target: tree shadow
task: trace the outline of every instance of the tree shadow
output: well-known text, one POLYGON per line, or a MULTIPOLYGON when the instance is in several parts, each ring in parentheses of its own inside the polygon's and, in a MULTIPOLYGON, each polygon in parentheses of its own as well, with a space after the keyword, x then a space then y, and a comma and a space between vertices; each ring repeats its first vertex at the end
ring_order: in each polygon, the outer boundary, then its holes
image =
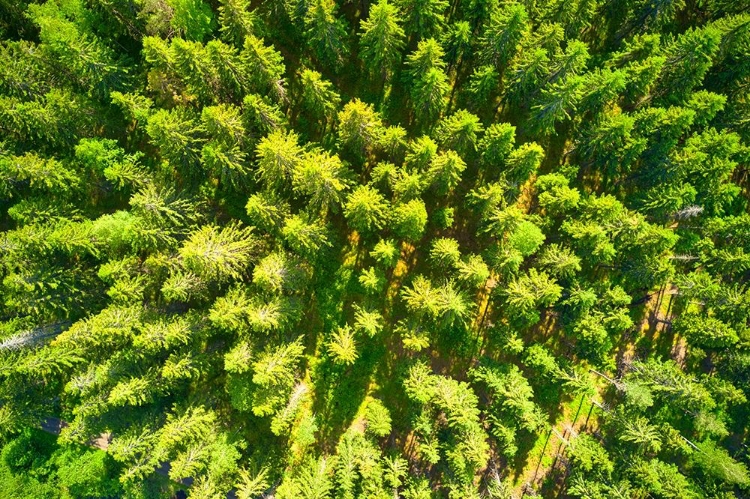
POLYGON ((339 439, 351 424, 361 405, 366 398, 372 377, 384 353, 384 349, 370 345, 362 349, 361 355, 352 366, 342 366, 336 365, 329 359, 325 359, 318 365, 313 374, 315 394, 313 408, 313 412, 319 416, 318 420, 320 424, 319 435, 319 445, 322 451, 329 453, 334 452, 339 439))

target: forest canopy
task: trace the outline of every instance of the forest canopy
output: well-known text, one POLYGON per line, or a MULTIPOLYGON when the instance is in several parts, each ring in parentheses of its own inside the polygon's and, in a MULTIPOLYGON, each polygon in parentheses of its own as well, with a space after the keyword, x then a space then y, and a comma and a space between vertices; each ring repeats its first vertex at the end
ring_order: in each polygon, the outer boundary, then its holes
POLYGON ((740 498, 750 494, 750 7, 736 0, 0 0, 0 498, 93 498, 460 499, 541 497, 657 499, 740 498))

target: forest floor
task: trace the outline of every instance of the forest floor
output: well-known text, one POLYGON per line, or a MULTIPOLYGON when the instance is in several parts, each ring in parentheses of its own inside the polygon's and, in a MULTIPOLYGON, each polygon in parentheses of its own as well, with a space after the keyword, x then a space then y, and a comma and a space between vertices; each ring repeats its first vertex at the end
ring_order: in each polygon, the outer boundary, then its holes
MULTIPOLYGON (((48 416, 40 424, 41 429, 46 432, 54 435, 59 436, 63 428, 68 427, 68 423, 56 417, 48 416)), ((88 442, 88 446, 102 450, 107 451, 110 441, 111 435, 108 433, 103 433, 88 442)))
POLYGON ((575 398, 564 405, 559 417, 552 426, 550 430, 537 438, 526 459, 526 463, 522 470, 513 479, 513 496, 518 498, 539 493, 546 497, 552 494, 562 483, 549 482, 548 478, 553 470, 558 469, 558 465, 564 458, 565 447, 570 444, 571 439, 584 431, 593 432, 598 428, 598 410, 590 397, 583 395, 575 398))
POLYGON ((671 284, 663 285, 658 291, 651 294, 649 298, 642 306, 641 312, 636 334, 633 338, 622 346, 618 355, 618 372, 632 361, 649 354, 673 360, 682 366, 685 362, 686 344, 684 339, 672 332, 672 320, 675 314, 673 299, 677 292, 677 288, 671 284))
MULTIPOLYGON (((545 497, 557 496, 566 479, 564 449, 581 432, 596 434, 599 425, 598 420, 602 413, 598 400, 606 404, 611 383, 596 375, 597 394, 592 397, 581 395, 564 404, 550 430, 537 438, 527 456, 521 471, 513 477, 513 498, 520 498, 539 494, 545 497)), ((613 377, 620 377, 627 366, 646 351, 654 351, 665 358, 670 358, 682 365, 685 361, 686 347, 684 339, 671 333, 671 321, 673 317, 673 296, 678 292, 673 285, 669 284, 649 294, 644 302, 633 307, 633 316, 636 320, 633 333, 623 339, 617 349, 616 357, 617 373, 613 373, 613 377)))
MULTIPOLYGON (((59 418, 52 416, 48 416, 40 422, 40 429, 45 432, 59 437, 62 429, 69 425, 67 422, 59 418)), ((88 442, 87 445, 92 448, 107 452, 111 438, 111 434, 107 433, 103 433, 88 442)), ((170 466, 170 462, 164 462, 154 471, 159 475, 165 479, 170 480, 169 476, 170 466)), ((193 478, 189 477, 183 479, 176 483, 177 487, 181 486, 188 487, 193 483, 193 478)), ((178 490, 172 498, 179 499, 188 497, 183 491, 178 490)), ((236 499, 236 494, 233 489, 226 496, 227 499, 236 499)))

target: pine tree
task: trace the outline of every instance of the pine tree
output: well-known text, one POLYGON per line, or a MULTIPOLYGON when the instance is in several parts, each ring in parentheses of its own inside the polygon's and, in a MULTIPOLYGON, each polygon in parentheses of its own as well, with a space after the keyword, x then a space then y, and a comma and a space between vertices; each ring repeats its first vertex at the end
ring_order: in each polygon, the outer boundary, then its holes
POLYGON ((211 7, 200 0, 170 0, 169 5, 173 9, 173 13, 170 24, 174 29, 188 39, 202 41, 207 34, 213 30, 215 22, 211 7))
POLYGON ((746 487, 750 480, 747 468, 744 464, 735 460, 723 449, 709 440, 698 444, 699 452, 696 452, 692 457, 696 464, 701 468, 715 481, 729 485, 735 484, 741 487, 746 487))
POLYGON ((542 48, 524 51, 505 75, 507 89, 503 97, 506 102, 514 106, 519 107, 526 104, 528 100, 544 83, 550 71, 551 63, 548 51, 542 48))
POLYGON ((648 420, 644 418, 639 418, 633 421, 629 421, 625 422, 623 431, 618 438, 623 441, 632 443, 649 453, 657 453, 661 448, 661 438, 658 429, 654 426, 649 424, 648 420))
POLYGON ((264 45, 264 41, 249 34, 245 39, 243 49, 240 53, 243 70, 250 76, 250 80, 255 90, 264 95, 271 95, 276 101, 284 101, 286 97, 286 91, 283 78, 285 67, 282 55, 272 47, 264 45))
POLYGON ((483 63, 493 65, 499 70, 504 70, 510 60, 515 56, 519 44, 526 35, 528 28, 528 16, 523 5, 513 3, 505 7, 497 9, 492 14, 488 23, 484 28, 483 36, 479 39, 480 49, 479 55, 483 63))
POLYGON ((394 231, 401 237, 408 241, 417 241, 422 237, 427 223, 427 214, 424 202, 420 199, 413 199, 406 203, 395 206, 393 214, 394 231))
POLYGON ((248 94, 243 100, 243 111, 242 116, 244 125, 251 135, 267 135, 277 131, 284 131, 288 126, 286 117, 278 106, 268 101, 269 100, 256 94, 248 94))
POLYGON ((294 172, 292 180, 293 188, 296 192, 309 196, 311 206, 323 211, 330 209, 334 212, 338 211, 338 207, 343 201, 350 183, 348 170, 344 167, 339 157, 322 151, 313 151, 306 156, 294 172))
MULTIPOLYGON (((82 28, 68 18, 63 8, 53 3, 47 3, 40 5, 30 5, 28 11, 28 16, 39 29, 39 37, 42 43, 40 55, 51 64, 60 63, 75 82, 95 97, 102 99, 108 96, 110 91, 123 90, 127 81, 127 70, 112 49, 90 31, 82 28)), ((79 16, 91 15, 91 11, 81 6, 79 16)))
POLYGON ((313 459, 307 460, 299 469, 288 488, 284 488, 284 494, 279 496, 282 499, 289 499, 296 497, 303 499, 326 499, 330 497, 329 493, 332 487, 332 484, 328 475, 329 466, 325 458, 323 457, 317 460, 313 459))
POLYGON ((222 0, 219 10, 219 19, 220 31, 227 42, 237 46, 241 46, 246 36, 254 34, 256 32, 259 21, 254 12, 250 10, 250 3, 246 0, 222 0))
POLYGON ((252 235, 252 228, 240 226, 237 222, 221 229, 212 225, 206 226, 191 234, 189 238, 180 249, 180 256, 183 260, 185 267, 198 275, 217 280, 240 279, 253 258, 258 242, 252 235))
POLYGON ((536 143, 531 142, 523 144, 511 152, 506 160, 506 164, 508 168, 507 177, 512 181, 522 183, 538 170, 544 156, 544 149, 536 143))
POLYGON ((461 254, 458 242, 454 239, 450 238, 438 238, 433 240, 430 252, 430 257, 438 266, 450 268, 458 264, 461 258, 461 254))
POLYGON ((398 0, 397 5, 403 14, 405 21, 405 30, 411 37, 416 35, 416 39, 437 35, 442 29, 444 22, 443 15, 449 5, 448 0, 398 0))
POLYGON ((370 337, 374 337, 382 331, 383 327, 383 317, 379 312, 366 310, 355 305, 355 318, 354 327, 355 331, 365 333, 370 337))
POLYGON ((437 317, 440 309, 438 290, 433 287, 430 281, 421 275, 417 275, 409 287, 403 288, 401 294, 406 305, 409 310, 430 317, 437 317))
POLYGON ((472 32, 471 25, 466 21, 461 20, 450 24, 443 36, 441 40, 442 44, 445 49, 445 56, 450 71, 459 66, 470 56, 472 45, 472 32))
POLYGON ((199 159, 200 144, 204 141, 201 136, 202 130, 195 117, 188 112, 181 109, 176 109, 171 111, 160 110, 150 116, 146 128, 148 134, 153 142, 165 159, 183 168, 188 172, 192 172, 199 159))
POLYGON ((355 229, 362 232, 368 232, 382 229, 388 221, 389 217, 388 209, 389 205, 382 195, 375 189, 369 186, 360 186, 353 190, 349 195, 344 208, 344 214, 349 224, 355 229))
POLYGON ((304 349, 299 340, 292 343, 283 344, 274 349, 267 349, 255 360, 252 366, 253 374, 252 381, 257 387, 254 393, 252 411, 255 415, 262 416, 273 414, 285 403, 295 381, 297 365, 302 356, 304 349))
POLYGON ((446 98, 449 90, 448 77, 444 72, 436 68, 431 68, 420 78, 415 81, 411 90, 411 100, 416 120, 424 127, 438 118, 444 110, 446 105, 446 98))
POLYGON ((9 197, 19 194, 19 187, 26 186, 30 190, 44 193, 48 195, 59 194, 65 195, 66 191, 76 188, 80 181, 76 172, 70 170, 54 159, 44 159, 32 153, 27 153, 22 156, 8 156, 0 158, 0 180, 4 194, 9 197))
POLYGON ((681 35, 665 49, 666 60, 659 79, 655 93, 662 98, 665 102, 676 103, 683 101, 696 86, 700 83, 711 66, 713 56, 719 48, 721 33, 717 28, 710 26, 699 30, 691 29, 681 35))
POLYGON ((415 51, 407 56, 407 59, 405 64, 408 69, 405 72, 406 77, 411 81, 415 81, 421 77, 428 71, 434 68, 442 70, 446 68, 445 62, 443 61, 444 51, 440 44, 433 37, 420 41, 415 51))
POLYGON ((552 275, 560 277, 572 277, 581 270, 581 259, 567 247, 555 244, 548 245, 539 257, 539 264, 543 267, 549 270, 552 275))
POLYGON ((393 240, 385 240, 381 239, 378 242, 370 253, 370 254, 374 259, 387 268, 394 267, 397 263, 400 255, 400 251, 393 240))
POLYGON ((507 296, 507 303, 513 313, 517 313, 521 317, 539 320, 535 309, 538 307, 549 307, 559 300, 562 292, 562 288, 544 272, 540 272, 532 268, 528 273, 511 282, 505 292, 507 296))
POLYGON ((299 262, 282 252, 276 252, 263 257, 256 265, 253 270, 253 283, 265 291, 278 294, 278 293, 295 291, 303 285, 306 279, 306 274, 305 270, 299 262))
POLYGON ((337 17, 337 4, 332 0, 311 0, 304 18, 305 34, 309 44, 313 49, 318 59, 335 69, 340 68, 348 54, 348 48, 345 43, 346 29, 344 22, 337 17))
POLYGON ((469 255, 467 259, 459 262, 456 264, 459 280, 466 283, 470 286, 476 288, 485 284, 490 276, 490 272, 489 268, 480 255, 469 255))
POLYGON ((463 292, 456 288, 455 284, 450 280, 439 289, 438 308, 441 319, 441 326, 448 327, 459 325, 464 325, 468 319, 473 308, 473 304, 463 292))
POLYGON ((371 7, 368 19, 360 22, 362 33, 360 37, 360 57, 372 73, 379 74, 383 81, 387 80, 401 60, 401 51, 404 45, 405 34, 399 23, 399 12, 397 7, 388 3, 388 0, 379 0, 379 2, 371 7))
POLYGON ((251 499, 263 493, 269 486, 268 477, 267 479, 268 472, 267 468, 262 468, 257 474, 251 475, 246 469, 239 469, 239 475, 240 481, 237 488, 237 495, 238 499, 251 499))
POLYGON ((553 133, 557 123, 570 119, 571 113, 575 111, 578 104, 582 96, 582 88, 583 82, 580 78, 574 77, 570 77, 551 84, 548 88, 543 89, 541 96, 537 102, 532 108, 531 122, 531 126, 534 130, 544 134, 553 133))
POLYGON ((375 111, 371 105, 366 104, 358 99, 355 99, 345 105, 343 110, 339 112, 338 117, 339 125, 338 134, 340 145, 351 148, 356 154, 363 155, 369 149, 373 147, 379 140, 383 132, 383 124, 380 115, 375 111))
POLYGON ((363 270, 358 280, 367 294, 376 295, 382 291, 385 281, 383 274, 379 270, 374 267, 371 267, 363 270))
POLYGON ((444 118, 438 126, 437 133, 437 139, 441 146, 454 149, 461 154, 465 155, 473 153, 477 149, 478 137, 484 130, 479 118, 465 110, 459 110, 451 116, 444 118))
POLYGON ((258 168, 257 177, 270 187, 276 187, 286 185, 290 185, 297 172, 304 158, 302 149, 299 144, 297 135, 293 132, 286 132, 279 130, 271 133, 259 141, 256 150, 258 168))
POLYGON ((356 341, 355 342, 354 333, 348 325, 344 327, 338 328, 336 332, 332 333, 328 348, 329 352, 336 362, 341 364, 350 365, 354 363, 358 357, 356 341))
POLYGON ((286 220, 282 229, 281 233, 284 239, 293 250, 305 256, 313 256, 320 252, 323 248, 330 245, 327 236, 326 227, 318 221, 312 221, 307 217, 299 215, 293 215, 286 220))
POLYGON ((336 115, 341 99, 339 95, 335 90, 330 82, 322 78, 321 74, 315 71, 309 70, 304 70, 300 76, 301 83, 303 90, 302 98, 304 107, 319 118, 324 120, 323 132, 325 131, 327 124, 335 119, 336 115))
POLYGON ((205 167, 224 182, 238 186, 244 183, 249 173, 249 169, 246 163, 246 154, 242 151, 245 132, 241 122, 239 110, 233 107, 221 105, 204 108, 201 118, 205 130, 212 138, 203 146, 201 159, 205 167))
POLYGON ((456 152, 449 150, 444 153, 438 153, 431 162, 427 173, 432 182, 436 187, 438 193, 443 194, 448 194, 460 183, 462 174, 466 168, 466 164, 456 152))

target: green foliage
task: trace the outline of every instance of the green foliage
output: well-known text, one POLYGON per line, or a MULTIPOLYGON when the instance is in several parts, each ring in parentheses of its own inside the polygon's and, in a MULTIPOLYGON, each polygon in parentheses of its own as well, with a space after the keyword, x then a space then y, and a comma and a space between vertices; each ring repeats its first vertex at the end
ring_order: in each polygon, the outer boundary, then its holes
POLYGON ((325 210, 329 209, 337 211, 344 198, 344 192, 349 186, 348 171, 344 166, 338 156, 316 151, 307 155, 293 173, 292 184, 295 192, 309 197, 309 204, 319 210, 325 210))
POLYGON ((484 130, 479 118, 465 110, 460 110, 441 121, 436 132, 440 145, 444 147, 452 148, 463 154, 474 152, 477 147, 478 137, 484 130))
POLYGON ((251 234, 253 229, 249 227, 242 227, 238 224, 233 224, 220 229, 215 226, 206 226, 191 234, 189 238, 180 249, 180 255, 186 268, 198 275, 208 279, 225 280, 230 278, 240 279, 250 263, 257 245, 255 238, 251 234))
POLYGON ((510 60, 515 56, 520 41, 525 37, 527 28, 528 18, 526 10, 522 4, 513 3, 495 10, 490 17, 485 27, 483 36, 479 39, 480 47, 480 58, 483 63, 492 65, 504 69, 510 60))
POLYGON ((199 135, 200 130, 196 121, 189 113, 178 110, 174 111, 160 110, 149 116, 146 129, 154 144, 165 158, 169 161, 187 168, 194 165, 198 158, 198 146, 202 141, 199 135))
POLYGON ((696 466, 700 468, 704 473, 713 479, 726 486, 736 485, 745 490, 750 484, 750 475, 745 465, 736 461, 728 454, 726 450, 718 446, 713 442, 707 440, 698 445, 698 451, 693 454, 692 458, 696 466))
POLYGON ((244 69, 247 73, 250 81, 257 91, 270 95, 275 100, 283 100, 286 94, 283 77, 285 66, 283 58, 272 46, 265 45, 264 40, 251 35, 245 37, 243 49, 239 55, 244 69))
POLYGON ((461 175, 466 168, 466 164, 463 160, 456 152, 450 150, 444 153, 438 153, 432 160, 427 173, 436 189, 440 193, 447 193, 453 190, 461 181, 461 175))
POLYGON ((5 444, 0 455, 0 473, 3 478, 0 487, 3 497, 20 498, 29 493, 38 494, 52 498, 87 497, 105 497, 122 493, 122 488, 116 477, 119 470, 113 459, 101 450, 87 449, 77 445, 60 445, 53 435, 44 434, 41 430, 26 431, 5 444))
POLYGON ((337 4, 332 0, 310 0, 304 19, 304 23, 306 28, 305 33, 308 42, 315 52, 318 59, 325 64, 337 70, 343 63, 348 51, 348 47, 345 43, 346 27, 342 20, 337 17, 337 4))
POLYGON ((405 34, 400 24, 400 17, 396 5, 389 4, 388 0, 381 0, 376 4, 372 6, 367 20, 362 20, 360 26, 362 33, 360 37, 360 56, 373 74, 377 74, 378 67, 383 79, 387 78, 401 60, 401 51, 403 47, 405 34))
POLYGON ((750 420, 750 271, 748 49, 750 20, 740 1, 552 0, 547 2, 480 0, 275 1, 205 0, 4 0, 0 25, 0 498, 173 497, 180 488, 197 498, 255 497, 353 499, 506 498, 524 495, 592 498, 742 497, 750 486, 743 443, 750 420))
POLYGON ((681 316, 675 325, 676 330, 687 337, 691 344, 702 347, 713 348, 728 347, 735 344, 740 340, 736 332, 730 327, 721 321, 711 317, 703 317, 690 314, 686 314, 681 316))
POLYGON ((389 206, 383 196, 374 188, 367 186, 359 186, 350 194, 344 207, 344 214, 352 227, 359 231, 366 232, 382 229, 388 220, 388 211, 389 206))
POLYGON ((116 466, 112 459, 106 453, 96 450, 66 449, 66 452, 52 457, 59 467, 57 473, 61 487, 74 497, 83 497, 87 496, 102 497, 115 495, 121 492, 121 485, 111 476, 116 470, 116 466))
POLYGON ((260 134, 264 134, 285 129, 287 124, 286 118, 281 110, 267 99, 256 94, 251 94, 244 97, 243 102, 243 118, 249 130, 257 131, 260 134))
POLYGON ((252 34, 258 29, 259 21, 255 12, 249 10, 249 3, 247 0, 223 0, 219 8, 219 30, 224 38, 230 43, 237 46, 241 45, 245 37, 252 34))
POLYGON ((517 225, 508 238, 508 243, 512 248, 516 250, 525 257, 534 254, 543 243, 546 237, 539 227, 529 221, 523 221, 517 225))
POLYGON ((489 169, 496 170, 499 166, 507 157, 511 151, 515 141, 515 127, 507 123, 495 123, 488 127, 480 142, 479 147, 482 157, 482 161, 489 169))
POLYGON ((339 140, 343 146, 349 147, 356 152, 362 154, 366 150, 374 146, 383 132, 383 128, 382 119, 372 106, 365 103, 356 98, 345 105, 343 110, 339 112, 338 117, 339 125, 338 134, 339 140))
POLYGON ((331 481, 328 475, 329 466, 325 458, 321 458, 318 460, 310 459, 300 466, 294 476, 289 476, 280 486, 277 491, 277 494, 280 499, 290 499, 294 498, 311 499, 323 499, 327 498, 332 487, 331 481))
POLYGON ((398 261, 400 254, 399 248, 393 240, 382 240, 381 238, 369 254, 381 264, 387 268, 394 267, 398 261))
POLYGON ((173 11, 172 17, 170 23, 173 29, 188 39, 202 41, 213 29, 215 24, 214 17, 210 6, 200 0, 170 0, 167 3, 173 11))
POLYGON ((282 406, 290 392, 295 380, 297 365, 302 356, 304 349, 299 340, 281 346, 273 350, 267 349, 256 359, 252 365, 253 374, 252 381, 257 386, 253 398, 252 412, 259 416, 263 416, 273 414, 282 406))
POLYGON ((390 414, 387 408, 383 405, 381 401, 377 399, 373 399, 368 403, 366 411, 367 432, 377 437, 384 437, 390 434, 392 427, 390 414))
POLYGON ((302 101, 305 109, 319 117, 328 120, 334 119, 340 103, 341 98, 331 83, 323 78, 319 72, 305 69, 300 75, 301 83, 303 88, 302 101))
POLYGON ((293 250, 304 255, 314 255, 326 246, 330 244, 327 239, 326 232, 326 228, 319 223, 310 222, 308 218, 298 215, 293 215, 286 220, 281 232, 284 239, 293 250))
POLYGON ((259 179, 269 186, 280 186, 291 181, 303 159, 302 150, 298 143, 298 136, 292 132, 285 132, 278 130, 261 139, 256 148, 256 154, 258 158, 258 168, 257 175, 259 179))
POLYGON ((354 337, 354 333, 348 325, 337 329, 331 336, 331 340, 328 345, 328 349, 335 362, 342 364, 349 365, 354 363, 358 356, 356 348, 357 348, 356 342, 354 337))
POLYGON ((427 221, 427 213, 425 205, 423 201, 419 199, 414 199, 403 204, 397 205, 394 210, 393 217, 394 230, 399 237, 411 242, 415 242, 421 238, 424 232, 427 221))
POLYGON ((461 254, 458 243, 455 239, 445 238, 440 238, 433 241, 431 250, 430 251, 430 258, 436 263, 441 266, 451 267, 457 264, 461 258, 461 254))

